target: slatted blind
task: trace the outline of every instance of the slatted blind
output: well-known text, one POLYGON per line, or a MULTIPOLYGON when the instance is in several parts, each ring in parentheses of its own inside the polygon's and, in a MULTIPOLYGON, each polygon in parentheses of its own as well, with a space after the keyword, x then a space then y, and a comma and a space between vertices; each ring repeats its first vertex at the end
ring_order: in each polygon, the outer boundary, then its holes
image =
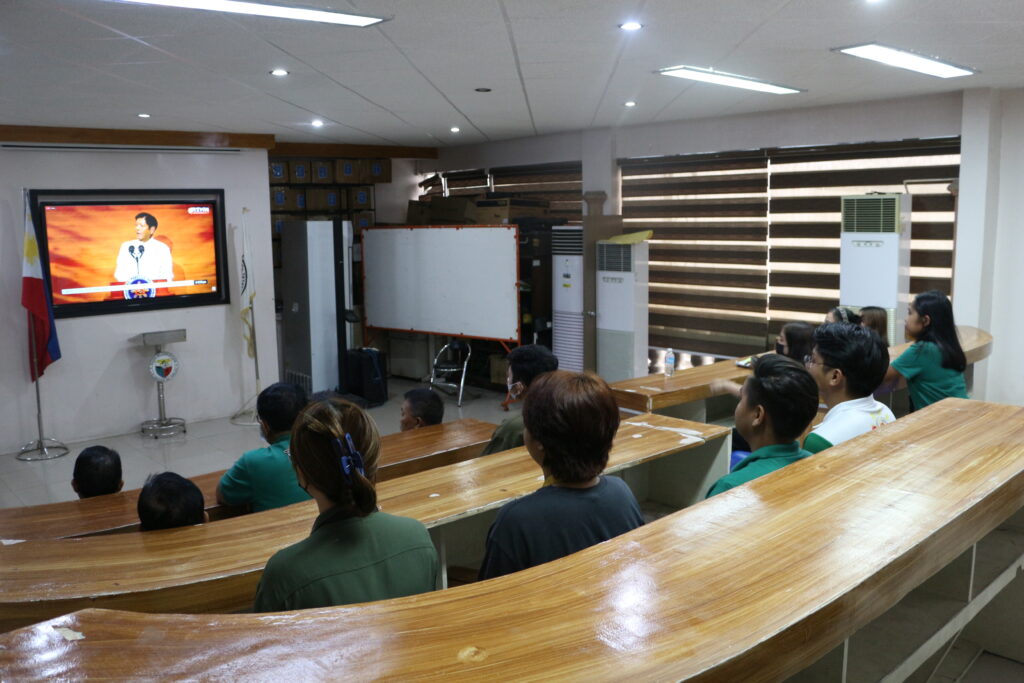
POLYGON ((865 194, 869 192, 899 193, 908 192, 912 195, 911 294, 934 288, 951 293, 954 228, 954 199, 947 189, 951 179, 959 177, 960 147, 958 138, 950 139, 779 150, 770 151, 769 228, 769 320, 773 333, 784 321, 801 320, 819 323, 828 309, 838 304, 841 219, 841 196, 865 194))
POLYGON ((535 199, 550 201, 550 215, 559 219, 564 224, 581 224, 583 203, 582 196, 582 166, 580 162, 504 167, 490 169, 493 182, 493 190, 497 193, 513 193, 525 199, 535 199))
POLYGON ((626 232, 654 230, 650 249, 649 344, 711 355, 741 355, 763 350, 766 336, 767 284, 767 212, 768 194, 767 157, 762 153, 752 154, 673 157, 621 161, 623 217, 626 232))

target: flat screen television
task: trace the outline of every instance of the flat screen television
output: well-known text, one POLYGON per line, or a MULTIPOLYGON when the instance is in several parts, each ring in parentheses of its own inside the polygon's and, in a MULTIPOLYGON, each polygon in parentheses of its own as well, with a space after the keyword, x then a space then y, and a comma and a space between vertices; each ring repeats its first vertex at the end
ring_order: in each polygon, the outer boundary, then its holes
POLYGON ((55 317, 62 318, 181 307, 224 304, 229 303, 223 190, 148 190, 144 191, 32 190, 29 197, 42 257, 43 271, 51 288, 55 317))

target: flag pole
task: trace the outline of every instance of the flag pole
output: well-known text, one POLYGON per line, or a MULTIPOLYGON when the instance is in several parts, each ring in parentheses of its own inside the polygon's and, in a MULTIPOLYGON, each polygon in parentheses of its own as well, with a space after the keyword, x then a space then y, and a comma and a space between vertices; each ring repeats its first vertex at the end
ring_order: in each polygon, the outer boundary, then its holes
POLYGON ((36 374, 38 368, 38 359, 35 332, 35 327, 33 323, 31 313, 27 313, 30 337, 32 367, 30 373, 36 375, 34 383, 37 409, 37 417, 38 439, 27 443, 21 448, 16 458, 25 461, 35 461, 55 459, 66 455, 69 451, 68 447, 61 442, 43 436, 43 421, 41 405, 40 382, 40 375, 36 374))
POLYGON ((253 265, 246 263, 246 255, 251 258, 250 241, 245 216, 249 211, 248 207, 243 207, 241 220, 242 240, 242 262, 245 269, 246 279, 239 296, 243 295, 247 286, 251 286, 251 290, 248 307, 242 311, 243 323, 247 323, 250 330, 252 355, 254 362, 256 389, 255 394, 244 402, 242 408, 230 418, 230 423, 241 426, 256 426, 260 424, 255 402, 262 390, 261 384, 256 333, 255 308, 256 285, 253 272, 248 271, 253 265))

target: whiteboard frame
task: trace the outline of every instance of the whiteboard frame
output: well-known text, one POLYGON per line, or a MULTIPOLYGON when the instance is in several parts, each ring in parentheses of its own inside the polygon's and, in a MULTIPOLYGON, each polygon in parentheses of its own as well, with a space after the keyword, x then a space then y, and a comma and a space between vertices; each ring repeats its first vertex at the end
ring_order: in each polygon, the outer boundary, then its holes
POLYGON ((521 307, 519 282, 521 278, 520 257, 520 235, 519 226, 514 224, 484 224, 478 225, 461 224, 457 225, 432 225, 370 226, 363 229, 360 239, 363 266, 362 271, 364 310, 364 327, 368 330, 386 330, 496 341, 505 344, 509 343, 520 344, 522 331, 521 324, 521 307), (379 326, 370 323, 367 292, 367 253, 365 237, 369 231, 388 230, 460 230, 469 228, 474 229, 482 228, 511 230, 514 238, 515 248, 515 279, 512 284, 515 294, 515 337, 495 337, 469 334, 447 330, 379 326))

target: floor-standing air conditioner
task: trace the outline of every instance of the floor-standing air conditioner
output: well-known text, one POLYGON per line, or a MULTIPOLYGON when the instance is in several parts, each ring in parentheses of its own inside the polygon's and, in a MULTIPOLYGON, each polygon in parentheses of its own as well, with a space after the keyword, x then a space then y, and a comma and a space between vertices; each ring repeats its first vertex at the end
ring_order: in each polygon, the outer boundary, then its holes
POLYGON ((597 244, 597 373, 609 383, 648 375, 648 244, 644 242, 632 244, 621 244, 601 240, 597 244))
POLYGON ((911 196, 907 194, 878 194, 842 197, 842 221, 840 267, 840 305, 856 308, 867 306, 879 306, 887 310, 889 344, 898 344, 904 342, 904 323, 909 300, 911 217, 911 196))
POLYGON ((552 231, 552 351, 559 361, 559 369, 579 371, 584 370, 584 303, 583 280, 583 230, 581 226, 554 226, 552 231))

